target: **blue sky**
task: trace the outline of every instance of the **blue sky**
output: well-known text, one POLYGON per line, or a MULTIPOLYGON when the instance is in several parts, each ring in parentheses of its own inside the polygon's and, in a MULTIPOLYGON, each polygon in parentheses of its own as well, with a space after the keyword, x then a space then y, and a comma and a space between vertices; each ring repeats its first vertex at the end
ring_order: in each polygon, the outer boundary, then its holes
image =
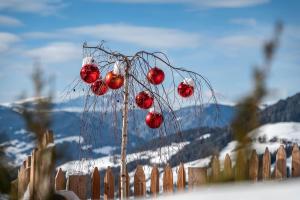
POLYGON ((55 76, 55 86, 58 98, 61 92, 78 76, 81 65, 82 53, 81 45, 85 40, 90 44, 95 44, 102 40, 106 40, 109 47, 120 51, 129 54, 141 49, 146 49, 150 51, 158 50, 166 52, 173 64, 191 69, 200 73, 208 78, 217 92, 219 101, 227 103, 235 102, 251 90, 251 72, 253 66, 262 62, 261 49, 261 44, 271 36, 274 24, 278 19, 284 22, 285 27, 281 40, 280 48, 276 55, 268 83, 271 93, 265 101, 270 102, 292 95, 300 91, 300 64, 300 2, 296 0, 177 0, 78 0, 71 1, 59 0, 0 0, 0 103, 14 101, 24 91, 31 95, 31 87, 30 76, 32 72, 34 60, 39 59, 47 75, 55 76))

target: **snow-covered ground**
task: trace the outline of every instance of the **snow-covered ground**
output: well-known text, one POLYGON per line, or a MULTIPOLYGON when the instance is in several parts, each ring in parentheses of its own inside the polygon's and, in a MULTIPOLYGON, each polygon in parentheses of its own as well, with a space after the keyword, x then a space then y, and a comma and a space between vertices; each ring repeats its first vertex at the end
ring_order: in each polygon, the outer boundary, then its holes
POLYGON ((300 180, 291 180, 287 182, 262 182, 254 184, 241 184, 215 185, 205 186, 191 192, 181 193, 175 195, 161 196, 157 199, 166 200, 183 200, 181 199, 196 200, 200 199, 203 200, 264 200, 269 199, 276 200, 280 200, 287 199, 294 200, 299 199, 299 188, 300 180))
MULTIPOLYGON (((287 142, 296 143, 300 144, 300 123, 286 122, 288 123, 283 123, 269 124, 262 126, 253 131, 248 134, 253 140, 253 145, 256 150, 258 154, 263 154, 267 146, 272 154, 274 152, 279 148, 283 141, 287 142), (266 138, 263 140, 260 138, 266 138)), ((185 146, 189 144, 189 142, 185 142, 181 143, 173 143, 171 146, 159 148, 155 150, 141 152, 137 153, 129 154, 127 157, 127 163, 134 161, 142 159, 150 159, 150 162, 152 165, 162 163, 167 163, 169 159, 185 146)), ((96 165, 99 170, 105 170, 108 166, 115 167, 119 167, 119 163, 118 156, 114 163, 114 161, 111 156, 106 156, 101 158, 92 160, 80 161, 74 161, 66 163, 60 166, 63 170, 69 173, 75 173, 79 171, 82 173, 90 173, 96 165)), ((221 168, 223 167, 222 164, 226 154, 229 154, 233 159, 235 154, 235 147, 237 143, 236 141, 231 141, 224 147, 220 153, 221 168)), ((200 167, 207 166, 210 162, 212 156, 208 156, 191 162, 185 163, 185 167, 200 167)), ((147 180, 147 188, 149 188, 150 184, 149 178, 151 173, 152 167, 147 165, 143 166, 147 180)), ((177 176, 178 166, 173 166, 174 181, 177 181, 177 176)), ((204 140, 209 138, 211 134, 206 134, 198 138, 204 140)), ((161 182, 162 180, 162 176, 163 168, 159 168, 161 182)), ((290 166, 291 157, 286 160, 288 161, 287 166, 290 166)), ((130 177, 133 177, 135 172, 129 172, 130 177)), ((107 146, 105 149, 109 149, 107 146)), ((133 181, 133 178, 130 180, 133 181)))
MULTIPOLYGON (((264 154, 266 147, 268 147, 270 153, 276 152, 281 145, 285 146, 286 143, 293 144, 295 143, 299 145, 300 143, 300 123, 292 122, 282 122, 278 123, 272 124, 267 124, 260 127, 254 130, 249 133, 250 138, 252 138, 252 147, 256 150, 257 154, 264 154)), ((221 168, 226 155, 227 154, 232 158, 234 158, 236 153, 235 148, 238 141, 231 141, 227 146, 223 148, 221 152, 219 153, 221 168)), ((193 166, 198 167, 206 166, 210 163, 211 156, 191 162, 186 164, 193 166)), ((291 156, 287 158, 287 167, 291 167, 291 156)), ((274 168, 274 165, 271 166, 274 168)), ((233 162, 234 164, 234 159, 233 162)))

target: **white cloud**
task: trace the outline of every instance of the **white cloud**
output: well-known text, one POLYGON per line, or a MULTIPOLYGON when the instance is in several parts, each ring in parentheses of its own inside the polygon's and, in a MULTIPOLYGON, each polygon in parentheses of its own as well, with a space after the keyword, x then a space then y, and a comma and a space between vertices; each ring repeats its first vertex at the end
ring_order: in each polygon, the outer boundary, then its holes
POLYGON ((99 2, 103 2, 112 3, 110 2, 119 3, 136 3, 143 4, 147 3, 154 4, 189 4, 195 6, 210 8, 232 8, 247 7, 254 6, 262 4, 265 4, 270 2, 270 0, 96 0, 99 2))
POLYGON ((122 24, 102 24, 104 25, 87 26, 71 28, 63 30, 68 34, 72 34, 76 35, 89 36, 98 39, 110 40, 119 42, 123 42, 135 44, 141 46, 156 48, 174 48, 191 47, 195 47, 199 45, 200 41, 200 37, 198 34, 186 32, 177 29, 161 28, 155 27, 137 26, 122 24))
POLYGON ((20 26, 24 24, 19 20, 15 18, 7 16, 1 15, 0 16, 0 25, 7 26, 20 26))
POLYGON ((234 35, 232 36, 226 36, 222 38, 216 40, 216 43, 228 48, 232 47, 233 48, 250 47, 258 47, 261 43, 262 39, 253 35, 234 35))
POLYGON ((11 49, 11 45, 12 45, 17 42, 21 40, 20 39, 17 35, 10 33, 4 32, 0 32, 0 52, 3 52, 11 49))
POLYGON ((33 49, 26 52, 25 55, 34 58, 40 59, 42 62, 47 63, 60 63, 72 61, 74 59, 76 59, 81 56, 81 48, 73 43, 65 42, 54 42, 56 43, 51 43, 45 46, 33 49))
POLYGON ((22 36, 23 37, 27 39, 57 39, 62 38, 63 35, 61 34, 50 32, 26 32, 28 33, 23 33, 22 36))
POLYGON ((181 30, 168 28, 153 27, 141 26, 137 26, 125 24, 99 24, 97 25, 83 26, 77 27, 73 27, 64 29, 60 29, 54 32, 30 32, 22 34, 22 37, 30 39, 66 39, 85 38, 99 40, 103 40, 127 43, 145 47, 156 48, 180 48, 197 47, 200 43, 202 39, 199 34, 195 33, 186 32, 181 30))
POLYGON ((255 19, 253 18, 238 18, 230 20, 230 23, 240 25, 251 26, 255 26, 257 23, 255 19))
POLYGON ((63 0, 0 0, 0 10, 9 10, 11 11, 22 12, 37 13, 43 15, 47 15, 56 13, 57 10, 60 9, 66 5, 61 1, 63 0))

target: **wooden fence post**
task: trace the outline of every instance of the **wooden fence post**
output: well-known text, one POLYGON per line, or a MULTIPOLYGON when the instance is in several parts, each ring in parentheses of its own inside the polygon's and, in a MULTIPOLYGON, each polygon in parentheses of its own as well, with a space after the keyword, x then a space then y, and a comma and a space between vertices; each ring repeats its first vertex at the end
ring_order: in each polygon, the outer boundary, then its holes
POLYGON ((238 150, 237 151, 236 161, 235 168, 235 180, 238 181, 243 181, 248 179, 249 172, 248 165, 248 158, 246 158, 247 154, 246 155, 245 149, 240 149, 238 150))
POLYGON ((300 152, 297 144, 294 144, 292 154, 292 177, 299 177, 300 175, 300 152))
POLYGON ((30 199, 32 199, 36 198, 36 190, 35 185, 37 173, 37 168, 38 152, 39 150, 38 149, 34 149, 32 152, 31 158, 30 177, 29 187, 30 195, 30 199))
POLYGON ((207 168, 205 167, 189 167, 188 170, 188 182, 189 190, 193 189, 194 187, 202 185, 206 183, 207 181, 207 168))
POLYGON ((18 198, 21 199, 26 191, 27 188, 30 181, 30 168, 26 168, 26 161, 24 161, 19 170, 18 175, 18 198))
POLYGON ((177 187, 178 191, 184 191, 186 186, 186 176, 185 172, 184 165, 183 163, 180 163, 178 171, 177 180, 177 187))
POLYGON ((225 181, 231 181, 233 179, 233 175, 232 162, 230 157, 229 154, 226 154, 224 163, 223 176, 223 177, 225 181))
POLYGON ((266 147, 263 157, 262 164, 262 179, 265 180, 269 180, 271 177, 271 158, 270 153, 268 147, 266 147))
POLYGON ((110 199, 114 199, 114 184, 115 186, 114 180, 114 176, 110 167, 108 167, 106 171, 106 173, 104 179, 104 199, 106 200, 110 199))
POLYGON ((157 196, 157 195, 159 192, 159 172, 157 166, 155 166, 157 165, 153 166, 151 173, 151 177, 150 190, 151 195, 156 196, 157 196))
POLYGON ((44 134, 42 139, 42 143, 43 147, 46 147, 48 144, 53 143, 54 143, 54 141, 53 132, 51 130, 47 130, 44 134))
POLYGON ((211 181, 214 182, 218 182, 220 179, 220 163, 218 157, 215 155, 214 155, 212 160, 212 164, 211 168, 212 170, 211 177, 211 181))
POLYGON ((257 181, 258 179, 259 162, 257 152, 256 154, 256 150, 252 150, 252 151, 249 163, 249 179, 253 181, 257 181))
POLYGON ((146 193, 146 185, 145 174, 142 166, 140 165, 138 165, 136 169, 136 171, 134 177, 134 196, 137 197, 145 197, 146 193))
POLYGON ((166 193, 173 192, 173 174, 172 169, 169 165, 168 163, 164 170, 163 179, 163 191, 166 193))
POLYGON ((28 157, 27 155, 26 164, 26 168, 32 167, 31 166, 31 155, 29 155, 28 157))
POLYGON ((94 200, 99 200, 100 198, 100 176, 99 171, 97 167, 95 167, 93 171, 91 181, 92 181, 91 188, 92 186, 91 191, 91 199, 94 200))
POLYGON ((71 175, 68 177, 67 186, 67 190, 73 191, 80 199, 87 199, 87 188, 88 180, 87 175, 71 175))
POLYGON ((61 168, 60 167, 55 177, 55 189, 56 191, 61 190, 65 190, 66 188, 66 180, 65 175, 61 168))
POLYGON ((286 153, 283 145, 281 145, 278 150, 277 154, 276 155, 276 161, 275 174, 275 178, 280 179, 286 178, 287 174, 286 163, 286 153))

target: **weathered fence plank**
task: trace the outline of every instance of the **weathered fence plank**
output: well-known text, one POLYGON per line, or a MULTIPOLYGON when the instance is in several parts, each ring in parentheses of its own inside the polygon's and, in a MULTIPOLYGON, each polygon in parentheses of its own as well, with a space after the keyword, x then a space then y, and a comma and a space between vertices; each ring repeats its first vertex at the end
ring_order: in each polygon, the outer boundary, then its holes
POLYGON ((65 190, 66 188, 66 180, 65 175, 61 168, 59 168, 55 177, 55 188, 56 192, 58 190, 65 190))
POLYGON ((239 149, 238 151, 237 149, 237 154, 235 168, 235 180, 238 181, 243 181, 248 179, 249 172, 248 171, 248 164, 246 156, 248 154, 246 154, 244 149, 239 149))
POLYGON ((36 194, 36 190, 35 185, 37 173, 37 166, 38 162, 37 164, 38 156, 38 149, 34 149, 32 152, 31 159, 30 164, 31 162, 30 173, 30 180, 29 184, 30 198, 33 199, 35 198, 36 194))
POLYGON ((287 174, 286 163, 286 153, 284 148, 283 145, 281 145, 277 152, 276 157, 275 175, 275 178, 280 179, 286 178, 287 174))
POLYGON ((265 180, 269 180, 271 177, 271 158, 270 153, 268 147, 266 147, 263 157, 262 164, 262 179, 265 180))
POLYGON ((10 188, 10 193, 9 198, 12 200, 22 199, 20 198, 22 197, 18 197, 18 179, 16 179, 12 181, 10 185, 11 189, 10 188))
POLYGON ((211 181, 214 182, 218 182, 220 179, 220 163, 218 158, 219 157, 215 155, 214 157, 213 155, 211 170, 212 170, 211 175, 211 181))
POLYGON ((151 173, 151 179, 150 188, 150 192, 153 196, 157 196, 157 195, 159 192, 159 172, 157 166, 155 166, 157 165, 153 166, 151 173))
POLYGON ((18 196, 19 198, 23 197, 24 194, 30 181, 30 168, 26 168, 26 162, 24 161, 22 166, 21 166, 19 171, 18 174, 18 196))
POLYGON ((67 190, 71 190, 72 191, 81 199, 87 199, 87 182, 88 180, 87 175, 71 175, 68 177, 67 186, 67 190))
POLYGON ((252 150, 252 151, 249 163, 249 179, 253 181, 257 181, 258 179, 259 162, 258 156, 256 152, 256 150, 252 150))
POLYGON ((92 186, 91 191, 91 199, 94 200, 99 200, 100 198, 100 176, 99 171, 97 167, 95 167, 93 171, 91 181, 92 181, 91 188, 92 186))
POLYGON ((31 155, 29 155, 26 160, 26 168, 32 167, 31 166, 31 155))
POLYGON ((186 184, 186 176, 185 172, 184 165, 183 163, 180 163, 177 176, 177 187, 178 191, 182 191, 185 190, 186 184))
POLYGON ((110 199, 114 199, 114 176, 110 167, 108 167, 105 175, 104 182, 104 199, 106 200, 110 199))
POLYGON ((300 152, 297 144, 294 144, 292 154, 292 177, 299 177, 300 175, 300 152))
POLYGON ((138 165, 136 169, 136 171, 134 177, 134 196, 137 197, 144 197, 146 194, 146 183, 145 174, 142 166, 140 165, 138 165))
POLYGON ((169 164, 165 167, 163 175, 163 190, 166 194, 167 193, 173 192, 173 174, 172 169, 169 165, 169 164))
POLYGON ((51 130, 47 130, 44 134, 42 139, 42 143, 43 147, 45 147, 49 144, 54 142, 53 132, 51 130))
POLYGON ((226 154, 224 164, 223 174, 223 178, 225 181, 229 181, 233 179, 233 175, 232 162, 230 157, 229 154, 226 154))
POLYGON ((205 184, 207 181, 207 168, 205 167, 189 167, 188 170, 188 185, 189 189, 193 189, 195 187, 205 184))

